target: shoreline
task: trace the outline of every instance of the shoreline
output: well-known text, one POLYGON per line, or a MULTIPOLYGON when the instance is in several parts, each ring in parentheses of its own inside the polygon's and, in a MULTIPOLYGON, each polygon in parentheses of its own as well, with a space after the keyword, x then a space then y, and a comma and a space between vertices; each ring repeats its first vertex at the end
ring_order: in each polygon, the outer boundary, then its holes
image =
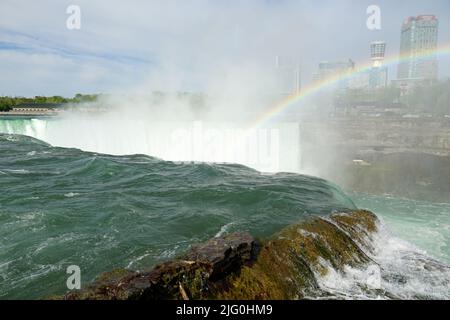
POLYGON ((0 119, 4 118, 19 117, 56 117, 61 112, 57 111, 50 111, 42 112, 38 111, 34 112, 19 112, 9 111, 7 112, 0 112, 0 119))

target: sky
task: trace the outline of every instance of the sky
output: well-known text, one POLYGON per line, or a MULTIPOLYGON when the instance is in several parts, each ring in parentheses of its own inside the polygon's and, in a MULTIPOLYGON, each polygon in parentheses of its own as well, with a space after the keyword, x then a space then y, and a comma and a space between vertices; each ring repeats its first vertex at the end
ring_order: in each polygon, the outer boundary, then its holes
MULTIPOLYGON (((300 60, 303 83, 309 83, 320 61, 346 60, 350 58, 361 65, 369 60, 369 42, 377 40, 387 41, 387 56, 398 54, 401 24, 406 17, 421 14, 436 14, 440 20, 439 41, 441 45, 450 43, 450 2, 446 0, 290 0, 206 1, 202 0, 174 1, 59 0, 0 0, 0 95, 24 96, 47 95, 72 96, 77 93, 97 93, 150 92, 154 90, 199 92, 211 89, 220 90, 238 86, 249 91, 256 76, 246 77, 250 74, 263 76, 262 70, 273 67, 276 56, 300 60), (367 15, 366 10, 369 5, 378 5, 381 10, 381 30, 369 30, 366 25, 367 15), (66 22, 69 16, 66 11, 70 5, 78 5, 81 10, 81 29, 67 29, 66 22)), ((440 60, 440 78, 450 77, 450 60, 443 56, 440 60)), ((390 78, 395 77, 397 67, 390 67, 390 78)))

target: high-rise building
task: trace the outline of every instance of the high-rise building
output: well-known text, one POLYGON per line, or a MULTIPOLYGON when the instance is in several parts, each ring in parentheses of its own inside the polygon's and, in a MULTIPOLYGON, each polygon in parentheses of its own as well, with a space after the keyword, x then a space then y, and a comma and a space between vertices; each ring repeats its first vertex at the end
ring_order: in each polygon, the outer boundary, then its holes
POLYGON ((314 81, 324 81, 333 79, 337 79, 338 89, 348 89, 349 85, 349 81, 346 76, 350 74, 355 68, 355 63, 350 59, 347 61, 337 61, 333 62, 325 61, 319 63, 319 68, 318 73, 314 75, 314 81))
POLYGON ((301 77, 300 64, 298 60, 289 57, 285 57, 275 56, 275 76, 277 83, 277 93, 283 95, 299 94, 301 88, 301 77))
POLYGON ((370 71, 369 83, 369 87, 373 89, 381 88, 386 87, 387 83, 388 74, 388 70, 386 66, 384 66, 385 53, 386 49, 386 43, 383 41, 375 41, 370 44, 371 57, 372 63, 372 67, 370 71))
POLYGON ((438 76, 438 65, 437 58, 435 54, 437 47, 439 22, 436 16, 432 15, 420 15, 416 17, 409 17, 403 22, 401 30, 400 61, 398 68, 398 81, 407 79, 413 82, 421 81, 430 82, 436 80, 438 76))

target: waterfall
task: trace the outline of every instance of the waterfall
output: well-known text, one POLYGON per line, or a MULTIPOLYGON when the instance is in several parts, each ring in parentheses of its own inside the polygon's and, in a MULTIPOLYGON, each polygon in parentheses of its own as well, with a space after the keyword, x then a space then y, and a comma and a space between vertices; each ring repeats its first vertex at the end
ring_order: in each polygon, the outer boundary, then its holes
POLYGON ((72 115, 68 117, 29 119, 9 118, 0 119, 0 133, 27 135, 60 147, 77 148, 81 150, 116 155, 144 154, 172 161, 182 161, 238 163, 266 172, 299 172, 300 158, 299 126, 295 123, 286 123, 275 126, 249 130, 244 127, 228 122, 174 121, 153 121, 146 119, 134 119, 115 117, 89 117, 72 115))

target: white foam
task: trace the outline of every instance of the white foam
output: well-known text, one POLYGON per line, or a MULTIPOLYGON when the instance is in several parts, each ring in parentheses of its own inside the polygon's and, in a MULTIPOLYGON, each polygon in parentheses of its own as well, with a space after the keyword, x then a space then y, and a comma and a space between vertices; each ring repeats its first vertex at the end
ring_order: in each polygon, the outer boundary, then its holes
POLYGON ((235 223, 231 222, 230 223, 223 225, 221 228, 214 237, 216 238, 221 236, 227 232, 230 227, 235 223))
POLYGON ((23 169, 6 169, 5 171, 10 173, 17 174, 29 174, 30 172, 30 171, 23 169))
POLYGON ((79 195, 79 193, 70 192, 63 195, 66 197, 71 198, 79 195))
POLYGON ((342 271, 335 270, 328 261, 321 261, 322 265, 326 267, 328 271, 325 276, 316 275, 320 289, 338 299, 450 299, 450 268, 444 264, 430 257, 422 250, 407 242, 392 235, 383 222, 378 225, 379 230, 374 236, 373 243, 375 250, 369 255, 375 263, 367 265, 361 268, 353 268, 345 265, 342 271))
POLYGON ((130 269, 133 265, 134 264, 140 261, 150 255, 152 253, 146 253, 130 261, 129 263, 126 267, 126 269, 130 269))

